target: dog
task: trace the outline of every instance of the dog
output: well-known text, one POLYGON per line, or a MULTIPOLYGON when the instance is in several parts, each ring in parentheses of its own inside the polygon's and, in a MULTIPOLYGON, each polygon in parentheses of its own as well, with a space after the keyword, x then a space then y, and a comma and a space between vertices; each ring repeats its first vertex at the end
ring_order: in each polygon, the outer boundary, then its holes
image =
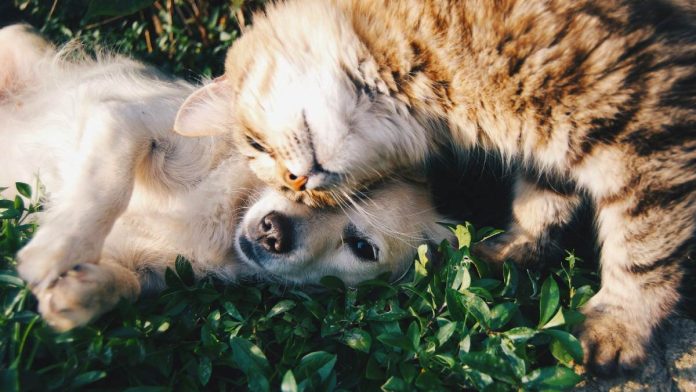
MULTIPOLYGON (((190 139, 171 131, 178 108, 197 87, 125 57, 103 54, 89 59, 75 42, 58 50, 27 25, 15 25, 0 29, 0 136, 5 146, 0 183, 41 183, 43 210, 38 217, 39 228, 30 242, 17 254, 18 272, 38 298, 40 315, 55 329, 64 331, 87 323, 115 306, 121 299, 134 300, 143 292, 163 289, 165 272, 180 254, 191 261, 196 278, 212 275, 230 284, 248 278, 292 284, 316 284, 325 275, 334 275, 349 285, 387 273, 395 280, 407 271, 418 243, 436 244, 452 237, 451 231, 436 222, 446 220, 436 212, 427 186, 419 181, 388 180, 362 195, 362 200, 334 208, 314 209, 292 201, 264 185, 249 171, 244 157, 236 152, 232 140, 224 136, 190 139)), ((2 196, 15 197, 10 188, 2 196)))

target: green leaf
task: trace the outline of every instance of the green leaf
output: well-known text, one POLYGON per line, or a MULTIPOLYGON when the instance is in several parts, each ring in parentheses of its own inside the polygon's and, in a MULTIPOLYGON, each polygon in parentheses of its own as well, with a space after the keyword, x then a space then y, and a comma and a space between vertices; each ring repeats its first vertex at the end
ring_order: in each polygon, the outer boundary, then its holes
POLYGON ((585 319, 585 317, 580 311, 572 309, 564 309, 563 314, 565 321, 565 325, 568 327, 572 327, 581 324, 585 319))
POLYGON ((98 371, 89 371, 81 374, 75 377, 72 382, 71 385, 72 388, 78 388, 105 378, 108 374, 104 371, 98 371))
POLYGON ((24 281, 18 277, 12 275, 6 274, 0 274, 0 283, 4 285, 18 287, 24 287, 25 285, 24 281))
POLYGON ((464 369, 464 372, 469 379, 478 391, 483 391, 487 390, 489 386, 493 386, 494 381, 491 376, 483 372, 479 371, 475 369, 464 369))
POLYGON ((11 209, 7 209, 1 213, 0 214, 0 218, 5 219, 16 219, 20 217, 21 217, 21 212, 13 208, 9 208, 11 209))
POLYGON ((20 196, 16 196, 13 203, 14 209, 15 209, 21 212, 25 210, 25 208, 23 200, 20 196))
POLYGON ((426 369, 423 369, 415 380, 415 384, 420 390, 433 391, 445 390, 439 378, 437 373, 430 371, 426 369))
POLYGON ((456 360, 451 355, 447 354, 436 354, 434 358, 436 360, 447 367, 450 368, 454 367, 456 364, 456 360))
POLYGON ((504 230, 496 229, 495 229, 491 227, 483 227, 476 232, 476 241, 479 242, 484 241, 504 232, 504 230))
POLYGON ((540 317, 539 326, 546 324, 554 315, 559 307, 560 295, 558 285, 551 275, 544 282, 541 289, 541 295, 539 307, 540 311, 540 317))
POLYGON ((403 392, 407 392, 411 391, 411 387, 402 379, 394 376, 392 376, 381 386, 381 390, 386 391, 403 392))
POLYGON ((406 336, 402 334, 398 333, 385 333, 377 336, 377 340, 388 346, 392 347, 399 348, 408 352, 415 351, 411 340, 406 336))
POLYGON ((87 20, 97 17, 117 17, 130 15, 151 5, 156 0, 90 0, 84 19, 87 20))
POLYGON ((437 331, 436 338, 438 342, 439 346, 441 346, 447 342, 451 337, 455 331, 458 325, 456 322, 452 322, 445 319, 438 319, 442 321, 442 323, 437 331))
POLYGON ((505 358, 508 364, 512 370, 514 375, 516 379, 521 379, 526 373, 526 364, 524 359, 519 356, 515 350, 516 348, 511 340, 501 339, 500 342, 500 350, 501 352, 497 352, 497 354, 505 358))
POLYGON ((343 342, 347 345, 355 350, 361 351, 367 353, 369 353, 372 341, 371 335, 365 331, 357 328, 347 332, 343 336, 343 342))
POLYGON ((250 389, 256 391, 266 391, 270 390, 270 386, 268 376, 271 372, 270 366, 266 357, 258 347, 247 340, 240 337, 234 336, 230 338, 230 345, 232 349, 232 356, 235 366, 244 372, 247 376, 250 389))
POLYGON ((464 321, 466 316, 466 310, 461 299, 462 294, 456 290, 448 289, 447 288, 445 297, 448 310, 452 320, 457 321, 464 321))
POLYGON ((572 358, 578 363, 582 363, 583 357, 583 352, 582 347, 578 339, 569 333, 561 330, 549 329, 543 331, 543 333, 550 336, 561 345, 572 358))
POLYGON ((476 268, 478 274, 481 279, 490 275, 490 269, 487 263, 479 259, 470 252, 468 248, 466 250, 466 255, 472 262, 476 268))
POLYGON ((529 373, 527 376, 523 377, 522 381, 526 389, 541 389, 545 388, 564 389, 568 389, 573 387, 582 380, 582 377, 574 373, 572 370, 562 366, 557 366, 553 367, 547 367, 535 370, 529 373))
POLYGON ((415 272, 413 280, 414 284, 419 282, 424 278, 428 276, 427 266, 429 262, 427 255, 428 251, 428 245, 424 244, 418 247, 418 258, 415 263, 415 272))
POLYGON ((516 327, 504 332, 504 336, 508 337, 511 340, 516 344, 522 344, 526 343, 529 339, 533 338, 539 332, 536 330, 531 328, 525 327, 516 327))
POLYGON ((417 322, 413 321, 409 326, 407 330, 407 336, 411 342, 411 346, 412 350, 417 351, 420 344, 420 328, 417 322))
POLYGON ((365 377, 370 380, 383 380, 385 377, 384 373, 377 362, 372 355, 370 356, 367 361, 366 369, 365 373, 365 377))
POLYGON ((274 305, 265 317, 271 318, 275 316, 286 312, 292 309, 296 306, 295 302, 291 300, 281 300, 275 305, 274 305))
POLYGON ((494 378, 513 384, 517 382, 514 376, 514 373, 509 364, 503 356, 499 355, 495 355, 491 353, 475 352, 466 353, 460 352, 459 355, 459 359, 465 364, 476 370, 489 375, 494 378))
POLYGON ((514 263, 507 261, 503 264, 504 287, 501 293, 501 296, 506 297, 512 296, 516 293, 519 282, 519 274, 516 267, 514 263))
POLYGON ((18 193, 27 198, 30 199, 32 195, 32 191, 31 186, 25 183, 21 182, 16 182, 15 185, 18 192, 18 193))
POLYGON ((181 280, 185 285, 190 286, 194 284, 195 280, 193 270, 190 262, 185 257, 178 255, 175 261, 175 267, 177 275, 179 276, 181 280))
POLYGON ((540 328, 542 329, 546 329, 556 327, 565 324, 565 320, 564 316, 563 311, 560 307, 556 314, 545 324, 540 328))
POLYGON ((344 292, 346 289, 345 285, 343 281, 337 277, 333 276, 325 276, 320 279, 320 284, 328 288, 340 291, 340 292, 344 292))
POLYGON ((493 307, 490 312, 490 328, 494 330, 500 329, 508 323, 514 316, 518 309, 518 305, 514 303, 508 303, 501 303, 493 307))
POLYGON ((10 200, 3 199, 1 200, 0 201, 0 209, 3 209, 14 208, 14 202, 10 200))
POLYGON ((298 391, 298 387, 293 372, 289 369, 284 375, 282 380, 281 387, 281 391, 284 392, 296 392, 298 391))
POLYGON ((299 382, 298 387, 303 390, 312 384, 316 389, 320 385, 313 385, 312 378, 316 375, 322 383, 328 379, 332 372, 337 359, 337 355, 322 351, 318 351, 307 354, 303 357, 295 370, 299 382))
POLYGON ((470 247, 472 239, 472 236, 468 228, 462 225, 457 225, 455 229, 453 229, 453 233, 454 233, 457 239, 458 245, 458 249, 461 249, 465 247, 470 247))
POLYGON ((203 386, 207 385, 211 377, 212 373, 212 363, 209 357, 204 356, 200 357, 198 365, 198 380, 203 386))
POLYGON ((572 367, 575 363, 573 358, 571 354, 567 351, 560 342, 556 340, 552 340, 549 346, 550 351, 552 355, 559 363, 564 365, 568 367, 572 367))
POLYGON ((570 307, 573 309, 577 309, 583 306, 595 293, 590 285, 586 285, 580 287, 575 290, 570 300, 570 307))
POLYGON ((468 313, 472 315, 484 328, 489 328, 490 322, 491 313, 489 308, 485 301, 471 292, 466 292, 460 297, 463 301, 463 303, 468 313))
POLYGON ((231 316, 234 319, 238 321, 244 321, 244 318, 234 304, 230 302, 226 302, 222 304, 225 309, 227 314, 231 316))

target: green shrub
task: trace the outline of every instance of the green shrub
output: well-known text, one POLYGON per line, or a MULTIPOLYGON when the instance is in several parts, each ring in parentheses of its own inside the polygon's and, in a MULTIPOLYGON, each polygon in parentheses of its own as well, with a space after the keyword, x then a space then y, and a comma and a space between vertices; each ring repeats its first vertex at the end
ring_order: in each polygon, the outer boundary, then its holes
POLYGON ((249 23, 252 11, 263 5, 264 0, 234 0, 230 1, 212 0, 55 0, 13 0, 16 9, 20 11, 21 20, 31 23, 52 41, 61 44, 77 37, 88 48, 104 48, 131 56, 155 65, 168 72, 194 80, 202 76, 209 77, 222 74, 224 55, 229 46, 240 33, 240 21, 249 23))
MULTIPOLYGON (((570 388, 581 379, 571 368, 582 359, 582 351, 576 338, 568 332, 583 318, 577 310, 593 293, 594 275, 577 267, 578 260, 570 253, 559 268, 545 275, 506 264, 501 275, 489 273, 487 265, 471 257, 469 245, 496 233, 490 229, 476 230, 469 224, 454 228, 459 245, 440 244, 440 253, 427 252, 423 245, 410 273, 397 284, 379 278, 348 289, 337 278, 325 277, 322 288, 305 289, 268 284, 224 286, 210 278, 195 283, 190 263, 180 257, 166 273, 167 289, 155 298, 146 298, 134 304, 123 303, 92 325, 65 333, 54 333, 37 315, 35 301, 15 272, 13 255, 30 237, 36 226, 27 223, 27 216, 39 208, 19 195, 15 200, 0 200, 0 256, 0 290, 2 301, 0 321, 0 387, 3 391, 80 389, 148 391, 213 389, 218 390, 375 390, 400 391, 475 388, 481 390, 560 390, 570 388), (426 254, 438 254, 443 258, 441 267, 435 269, 426 254)), ((27 185, 17 184, 23 195, 29 197, 31 191, 27 185)))

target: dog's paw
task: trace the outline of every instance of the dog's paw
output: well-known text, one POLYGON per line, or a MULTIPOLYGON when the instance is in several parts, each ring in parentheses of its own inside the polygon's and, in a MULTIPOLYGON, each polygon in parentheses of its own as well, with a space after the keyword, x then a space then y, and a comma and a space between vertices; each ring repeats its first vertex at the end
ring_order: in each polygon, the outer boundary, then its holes
POLYGON ((88 263, 97 263, 101 252, 101 243, 82 236, 69 236, 62 232, 57 232, 48 228, 41 228, 35 236, 17 255, 17 269, 20 277, 25 280, 30 288, 40 290, 55 282, 58 278, 78 265, 88 263))
POLYGON ((101 265, 95 264, 78 264, 68 271, 64 273, 45 287, 35 292, 39 302, 39 311, 46 322, 56 330, 63 331, 79 326, 84 325, 115 306, 121 297, 121 291, 111 270, 101 265))
POLYGON ((605 377, 634 372, 648 355, 646 349, 651 331, 639 328, 636 324, 627 321, 620 309, 609 308, 601 310, 591 308, 584 311, 586 318, 579 330, 579 338, 583 348, 585 365, 590 372, 605 377))

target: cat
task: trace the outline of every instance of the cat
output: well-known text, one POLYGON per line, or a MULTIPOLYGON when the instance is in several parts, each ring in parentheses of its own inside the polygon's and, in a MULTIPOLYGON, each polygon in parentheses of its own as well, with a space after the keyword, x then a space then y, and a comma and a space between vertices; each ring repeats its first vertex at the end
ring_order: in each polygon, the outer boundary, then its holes
MULTIPOLYGON (((448 220, 436 212, 425 183, 389 180, 366 195, 366 202, 340 208, 313 209, 291 201, 256 180, 243 159, 224 136, 197 140, 185 138, 170 131, 178 107, 196 86, 163 75, 152 68, 123 57, 102 54, 98 60, 88 59, 77 49, 56 50, 25 24, 0 29, 0 103, 0 138, 3 142, 0 183, 36 182, 36 174, 45 188, 44 209, 38 219, 39 227, 32 240, 18 253, 18 270, 39 300, 39 312, 54 329, 67 330, 87 323, 115 306, 120 299, 133 300, 142 292, 163 289, 165 271, 181 254, 191 261, 196 278, 213 275, 230 284, 247 278, 296 285, 317 284, 324 275, 334 275, 351 286, 385 273, 397 280, 412 264, 415 246, 429 241, 432 249, 444 239, 453 240, 452 232, 435 222, 448 220), (394 197, 404 197, 395 204, 394 197)), ((10 198, 16 195, 8 188, 1 195, 10 198)))
MULTIPOLYGON (((203 89, 218 92, 232 121, 214 130, 232 135, 257 177, 292 198, 313 206, 340 203, 385 178, 392 178, 421 167, 444 146, 452 145, 465 155, 472 146, 499 155, 504 162, 519 164, 523 169, 516 180, 513 205, 514 221, 507 233, 478 247, 475 252, 492 261, 532 259, 572 217, 584 194, 594 203, 601 254, 602 289, 584 308, 586 319, 579 334, 588 367, 601 375, 636 368, 644 359, 653 333, 681 299, 678 291, 685 263, 693 263, 696 221, 696 32, 692 6, 660 0, 643 1, 557 0, 541 1, 413 0, 391 1, 353 0, 298 0, 274 3, 254 18, 253 26, 228 50, 224 77, 203 89)), ((208 106, 196 104, 203 90, 193 94, 181 108, 174 130, 188 136, 207 135, 217 121, 208 106)))

